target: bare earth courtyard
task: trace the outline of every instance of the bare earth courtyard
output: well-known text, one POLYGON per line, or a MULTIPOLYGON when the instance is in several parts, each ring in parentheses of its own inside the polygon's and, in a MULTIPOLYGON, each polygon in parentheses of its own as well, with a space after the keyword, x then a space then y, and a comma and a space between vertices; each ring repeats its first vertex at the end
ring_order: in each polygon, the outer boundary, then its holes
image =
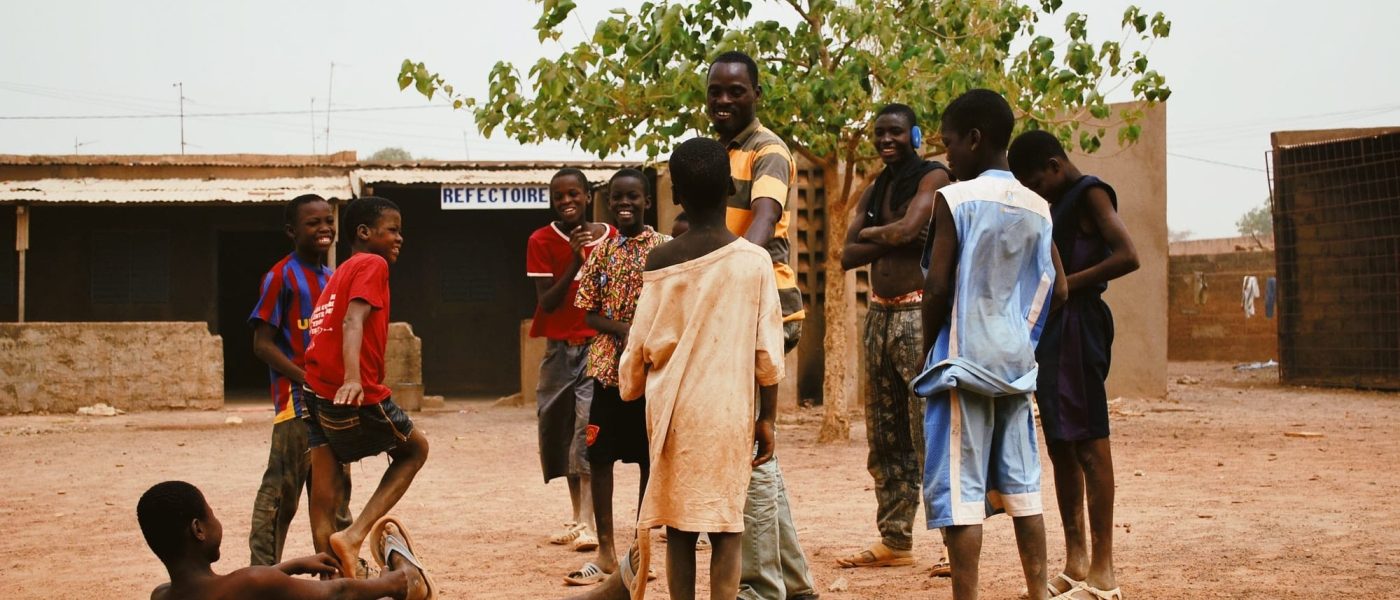
MULTIPOLYGON (((1400 487, 1400 395, 1277 386, 1272 370, 1238 374, 1222 363, 1173 363, 1168 400, 1121 399, 1114 405, 1115 460, 1118 479, 1117 539, 1119 579, 1126 597, 1148 599, 1247 598, 1393 598, 1400 594, 1400 514, 1394 500, 1400 487)), ((158 480, 183 479, 202 487, 224 525, 223 557, 215 569, 224 572, 246 565, 250 509, 267 456, 270 411, 254 405, 234 405, 222 412, 142 413, 114 417, 26 416, 0 419, 0 598, 141 598, 165 578, 164 571, 143 543, 133 512, 138 495, 158 480), (228 416, 240 416, 243 424, 224 424, 228 416)), ((550 545, 544 539, 568 514, 563 481, 544 486, 539 478, 533 410, 458 400, 446 411, 413 415, 433 445, 429 462, 395 512, 406 521, 445 598, 559 598, 569 594, 560 577, 593 557, 550 545)), ((865 464, 864 426, 855 427, 849 444, 816 445, 817 410, 783 417, 779 451, 798 526, 823 598, 942 598, 950 596, 948 580, 925 577, 938 536, 916 531, 917 567, 880 570, 839 570, 833 560, 875 540, 873 495, 865 464)), ((984 598, 1014 598, 1022 588, 1009 519, 1000 516, 987 523, 982 564, 984 598)), ((635 512, 636 469, 620 466, 616 509, 620 522, 635 512)), ((369 459, 354 467, 356 510, 383 470, 384 459, 369 459)), ((1060 533, 1047 464, 1045 497, 1052 573, 1059 563, 1060 533)), ((287 556, 310 553, 304 506, 289 535, 287 556)), ((652 582, 650 597, 667 598, 662 581, 652 582)))

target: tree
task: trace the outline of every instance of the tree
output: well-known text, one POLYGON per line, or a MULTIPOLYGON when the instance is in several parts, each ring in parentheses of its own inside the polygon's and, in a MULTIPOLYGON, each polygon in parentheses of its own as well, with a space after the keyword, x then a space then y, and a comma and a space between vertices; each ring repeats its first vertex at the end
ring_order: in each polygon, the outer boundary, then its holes
POLYGON ((368 157, 367 161, 382 162, 408 162, 414 160, 410 152, 400 147, 385 147, 375 152, 368 157))
POLYGON ((1267 198, 1263 204, 1247 211, 1235 222, 1240 235, 1256 237, 1273 235, 1272 200, 1267 198))
MULTIPOLYGON (((474 109, 474 121, 485 136, 499 129, 522 144, 565 139, 602 158, 624 150, 642 151, 655 160, 687 133, 707 135, 704 74, 711 58, 726 50, 742 49, 759 60, 763 93, 760 117, 798 154, 821 169, 827 204, 825 287, 826 347, 822 441, 848 438, 846 332, 855 325, 849 319, 840 252, 853 202, 878 172, 868 132, 874 112, 886 102, 911 104, 922 123, 937 124, 943 107, 959 94, 978 86, 1004 93, 1017 112, 1021 128, 1044 128, 1086 151, 1097 150, 1108 128, 1079 126, 1089 116, 1111 125, 1120 141, 1137 140, 1141 110, 1124 110, 1113 116, 1103 91, 1126 82, 1134 98, 1160 102, 1171 94, 1164 77, 1150 68, 1143 47, 1170 34, 1170 23, 1161 12, 1151 16, 1132 6, 1122 15, 1122 41, 1090 42, 1087 16, 1073 11, 1065 15, 1059 42, 1037 30, 1061 9, 1061 0, 1039 0, 1035 8, 1010 0, 785 0, 793 12, 792 24, 768 20, 747 22, 752 4, 746 0, 661 1, 644 3, 635 14, 619 8, 596 25, 591 38, 551 59, 540 59, 525 73, 503 61, 489 72, 489 95, 481 100, 462 96, 423 63, 404 60, 398 80, 402 89, 412 85, 429 99, 442 93, 455 107, 474 109)), ((542 14, 535 26, 540 41, 561 38, 561 27, 575 7, 574 0, 538 0, 542 14)), ((937 135, 924 140, 928 156, 943 152, 937 135)))

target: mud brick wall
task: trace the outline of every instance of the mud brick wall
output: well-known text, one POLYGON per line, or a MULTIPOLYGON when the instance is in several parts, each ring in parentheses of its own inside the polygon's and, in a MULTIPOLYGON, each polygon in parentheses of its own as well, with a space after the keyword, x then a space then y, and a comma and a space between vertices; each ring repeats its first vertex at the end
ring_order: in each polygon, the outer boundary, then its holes
POLYGON ((211 334, 205 322, 160 322, 66 323, 42 322, 21 324, 0 322, 0 414, 43 412, 72 413, 80 407, 102 402, 123 410, 182 408, 217 409, 223 406, 223 366, 221 337, 211 334))
POLYGON ((1178 256, 1170 256, 1169 295, 1169 339, 1168 352, 1170 360, 1207 360, 1239 362, 1265 361, 1278 358, 1278 307, 1274 319, 1266 318, 1264 297, 1267 279, 1275 275, 1274 252, 1257 251, 1178 256), (1261 296, 1255 301, 1255 316, 1246 319, 1241 303, 1243 277, 1250 275, 1257 277, 1261 296), (1198 294, 1197 273, 1202 273, 1207 287, 1204 294, 1198 294))

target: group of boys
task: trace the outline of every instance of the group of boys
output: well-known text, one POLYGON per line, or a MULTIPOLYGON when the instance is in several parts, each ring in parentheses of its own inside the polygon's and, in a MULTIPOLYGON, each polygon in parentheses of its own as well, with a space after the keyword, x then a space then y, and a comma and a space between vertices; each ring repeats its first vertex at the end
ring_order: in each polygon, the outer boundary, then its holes
POLYGON ((973 90, 944 107, 940 132, 948 165, 922 159, 918 152, 922 136, 913 109, 900 103, 886 106, 875 116, 873 144, 887 167, 861 197, 848 231, 841 263, 846 270, 871 264, 871 298, 865 326, 868 464, 875 485, 880 542, 837 562, 846 568, 912 565, 912 523, 921 486, 929 529, 942 529, 947 555, 935 564, 933 575, 951 574, 955 599, 977 598, 982 520, 1001 511, 1012 515, 1030 599, 1121 599, 1112 564, 1113 481, 1105 388, 1113 331, 1111 315, 1101 297, 1109 281, 1137 269, 1136 252, 1117 213, 1116 195, 1106 183, 1078 172, 1053 134, 1030 130, 1011 142, 1015 119, 1007 100, 989 90, 973 90), (1066 544, 1065 570, 1048 580, 1033 399, 1038 406, 1052 461, 1066 544), (1087 495, 1092 553, 1086 544, 1084 502, 1087 495))
POLYGON ((392 399, 383 378, 390 308, 389 268, 397 259, 403 242, 401 213, 393 202, 379 197, 361 197, 346 205, 344 226, 353 254, 331 273, 325 262, 337 235, 331 204, 316 195, 295 197, 285 209, 285 229, 295 250, 272 267, 263 279, 260 298, 248 320, 254 329, 254 353, 269 365, 275 413, 269 463, 256 499, 249 543, 252 566, 219 577, 209 566, 218 559, 223 528, 196 487, 176 480, 155 485, 138 502, 138 520, 148 544, 166 566, 172 580, 156 589, 152 598, 433 598, 433 580, 421 568, 404 525, 389 515, 427 459, 428 441, 392 399), (348 518, 349 475, 346 465, 385 452, 391 463, 357 518, 348 518), (310 518, 315 556, 280 562, 287 529, 299 503, 303 485, 309 489, 310 518), (365 543, 382 572, 372 579, 360 555, 365 543), (321 581, 295 578, 298 574, 319 575, 321 581))
MULTIPOLYGON (((955 599, 977 598, 982 520, 1003 510, 1012 515, 1029 598, 1120 599, 1111 564, 1113 481, 1104 388, 1114 327, 1102 295, 1108 281, 1138 268, 1110 186, 1077 170, 1054 135, 1031 130, 1010 143, 1015 118, 1005 98, 975 89, 945 107, 940 130, 948 165, 920 159, 921 132, 911 107, 892 103, 877 114, 873 143, 887 167, 860 199, 841 258, 845 269, 872 264, 872 295, 866 323, 868 467, 876 485, 878 544, 837 561, 843 567, 912 565, 912 524, 921 494, 929 528, 942 530, 947 553, 933 573, 951 574, 955 599), (1048 579, 1032 395, 1038 403, 1053 466, 1067 546, 1064 572, 1048 579)), ((550 541, 599 555, 564 579, 576 585, 601 584, 579 597, 609 599, 645 596, 651 529, 665 527, 667 584, 674 598, 694 598, 698 535, 709 535, 711 598, 794 600, 818 597, 796 534, 775 452, 776 389, 805 314, 788 259, 786 199, 796 170, 786 145, 754 116, 762 91, 753 59, 733 51, 720 55, 707 72, 707 112, 720 141, 693 138, 669 157, 673 198, 683 207, 688 230, 673 239, 643 224, 653 197, 645 174, 625 168, 608 181, 607 204, 617 226, 590 221, 591 182, 577 169, 562 169, 549 184, 557 219, 530 236, 526 271, 536 284, 538 303, 533 333, 548 338, 538 393, 540 455, 545 479, 568 479, 574 517, 550 541), (637 544, 618 562, 612 502, 616 461, 638 464, 641 475, 637 544)), ((321 597, 352 583, 293 579, 291 573, 358 575, 366 597, 431 597, 433 591, 401 524, 387 515, 427 458, 427 442, 381 384, 389 308, 388 271, 402 244, 400 211, 390 201, 369 197, 350 202, 345 221, 354 254, 331 274, 323 262, 336 234, 328 203, 303 196, 288 204, 287 229, 296 250, 268 273, 254 314, 255 352, 271 366, 276 415, 269 467, 257 500, 251 544, 254 565, 276 564, 302 487, 308 481, 315 557, 214 576, 221 528, 197 489, 175 481, 153 487, 138 509, 143 532, 172 575, 156 595, 201 596, 257 584, 289 597, 321 597), (346 464, 387 451, 391 465, 357 519, 348 520, 346 464), (367 539, 382 576, 365 580, 359 551, 367 539)))

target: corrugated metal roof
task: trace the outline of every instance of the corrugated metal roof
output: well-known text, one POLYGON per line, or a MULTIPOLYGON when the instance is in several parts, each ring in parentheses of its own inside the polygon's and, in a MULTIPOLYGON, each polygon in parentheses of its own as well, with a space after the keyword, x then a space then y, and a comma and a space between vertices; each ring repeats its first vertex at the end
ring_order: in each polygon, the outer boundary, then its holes
POLYGON ((0 182, 0 202, 26 201, 40 203, 70 202, 75 203, 156 203, 171 202, 186 203, 209 202, 285 202, 298 195, 312 193, 328 198, 349 199, 355 196, 348 177, 321 177, 248 179, 112 179, 96 178, 50 179, 0 182))
POLYGON ((12 166, 211 166, 298 167, 313 166, 342 167, 355 164, 357 156, 355 151, 341 151, 328 155, 221 154, 207 155, 20 155, 0 154, 0 165, 12 166))
MULTIPOLYGON (((462 168, 405 168, 401 169, 360 169, 351 172, 351 179, 365 185, 372 185, 377 183, 410 184, 485 185, 548 185, 558 168, 500 169, 462 168)), ((589 180, 595 184, 604 182, 616 172, 616 168, 581 168, 589 180)))

